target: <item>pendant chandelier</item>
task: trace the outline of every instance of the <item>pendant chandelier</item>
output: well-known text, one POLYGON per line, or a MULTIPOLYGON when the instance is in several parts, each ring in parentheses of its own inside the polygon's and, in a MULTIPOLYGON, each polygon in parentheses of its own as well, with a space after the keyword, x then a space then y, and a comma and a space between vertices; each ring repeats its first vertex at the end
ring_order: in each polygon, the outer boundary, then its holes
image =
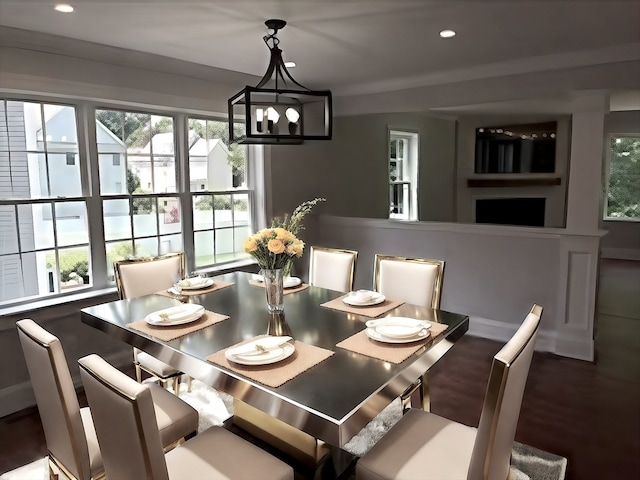
POLYGON ((229 138, 231 143, 254 144, 301 144, 305 140, 330 140, 332 135, 332 95, 329 90, 317 91, 311 90, 296 82, 286 69, 282 56, 282 51, 278 48, 279 40, 276 35, 287 23, 283 20, 272 19, 264 22, 271 32, 263 38, 271 53, 269 66, 261 81, 254 87, 247 86, 228 100, 229 138), (235 123, 244 123, 244 134, 236 136, 234 129, 235 123))

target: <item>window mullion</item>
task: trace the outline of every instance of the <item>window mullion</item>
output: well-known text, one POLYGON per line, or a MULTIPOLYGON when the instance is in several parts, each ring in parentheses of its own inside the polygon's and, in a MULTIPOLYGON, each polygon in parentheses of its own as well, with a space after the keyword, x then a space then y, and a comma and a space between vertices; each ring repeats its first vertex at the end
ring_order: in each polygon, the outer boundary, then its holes
POLYGON ((106 263, 105 240, 102 201, 100 197, 100 189, 98 160, 94 106, 86 102, 80 102, 77 107, 78 139, 79 154, 80 158, 82 186, 86 196, 86 204, 88 223, 89 243, 91 262, 91 276, 94 288, 106 288, 109 284, 107 280, 108 275, 106 263))

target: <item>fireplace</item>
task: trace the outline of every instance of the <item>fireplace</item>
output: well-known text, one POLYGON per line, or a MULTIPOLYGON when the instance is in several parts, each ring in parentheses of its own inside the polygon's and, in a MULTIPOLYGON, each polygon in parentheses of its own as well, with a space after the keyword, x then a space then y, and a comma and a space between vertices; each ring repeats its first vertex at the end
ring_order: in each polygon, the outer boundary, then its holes
POLYGON ((520 198, 488 198, 476 199, 475 208, 476 223, 543 227, 545 224, 545 198, 536 198, 522 197, 520 198))

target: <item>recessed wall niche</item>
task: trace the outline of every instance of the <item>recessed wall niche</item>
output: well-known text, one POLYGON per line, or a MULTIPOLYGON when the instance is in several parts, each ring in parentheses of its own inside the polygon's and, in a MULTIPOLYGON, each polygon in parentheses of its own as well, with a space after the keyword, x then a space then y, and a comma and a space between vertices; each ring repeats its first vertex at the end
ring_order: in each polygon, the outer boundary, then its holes
POLYGON ((475 174, 490 173, 555 173, 556 134, 557 122, 546 122, 531 124, 494 126, 477 128, 475 142, 475 174))

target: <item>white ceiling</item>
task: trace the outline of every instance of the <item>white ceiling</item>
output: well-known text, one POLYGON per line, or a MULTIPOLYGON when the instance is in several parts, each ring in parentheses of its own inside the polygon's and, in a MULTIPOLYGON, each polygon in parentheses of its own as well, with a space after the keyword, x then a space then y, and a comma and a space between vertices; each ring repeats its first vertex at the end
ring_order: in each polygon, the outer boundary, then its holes
POLYGON ((0 0, 0 25, 52 34, 155 54, 262 77, 268 62, 268 50, 261 38, 267 31, 263 21, 270 18, 282 18, 289 23, 279 34, 284 57, 299 64, 292 72, 293 77, 308 88, 332 88, 334 95, 373 93, 483 77, 487 72, 520 73, 531 69, 544 70, 640 59, 640 0, 278 0, 149 1, 70 0, 76 11, 70 15, 54 12, 52 2, 35 0, 0 0), (446 28, 457 30, 457 36, 448 40, 439 39, 438 32, 446 28))

